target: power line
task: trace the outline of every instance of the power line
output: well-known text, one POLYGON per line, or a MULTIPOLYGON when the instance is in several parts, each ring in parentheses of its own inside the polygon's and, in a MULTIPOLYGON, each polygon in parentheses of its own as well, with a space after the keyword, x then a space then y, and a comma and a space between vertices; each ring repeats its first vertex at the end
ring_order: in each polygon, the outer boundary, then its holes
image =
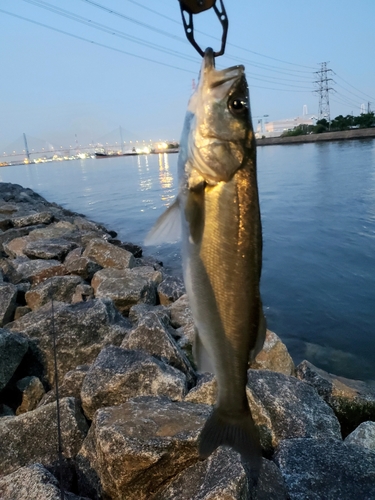
POLYGON ((122 38, 158 51, 187 60, 191 62, 196 62, 197 59, 165 47, 151 43, 137 37, 132 36, 120 31, 96 22, 65 10, 58 7, 52 6, 41 0, 22 0, 25 2, 31 4, 72 20, 109 34, 115 36, 122 38))
POLYGON ((375 97, 373 97, 361 91, 352 85, 344 79, 341 76, 334 72, 334 75, 339 78, 343 81, 348 85, 356 90, 368 98, 375 100, 375 97))
POLYGON ((154 59, 149 58, 142 56, 126 51, 97 42, 93 41, 81 36, 70 33, 65 31, 45 24, 10 12, 0 9, 0 12, 11 16, 31 23, 74 38, 83 41, 111 50, 140 59, 174 69, 186 72, 190 74, 196 74, 193 71, 183 68, 178 67, 170 64, 161 62, 154 59))

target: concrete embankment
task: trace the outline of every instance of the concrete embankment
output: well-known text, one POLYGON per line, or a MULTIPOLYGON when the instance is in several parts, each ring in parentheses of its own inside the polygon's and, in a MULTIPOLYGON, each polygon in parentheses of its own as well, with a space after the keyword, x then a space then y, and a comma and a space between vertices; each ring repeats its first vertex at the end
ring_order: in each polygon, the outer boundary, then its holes
POLYGON ((375 127, 364 129, 356 129, 343 131, 329 132, 318 134, 314 134, 295 136, 266 138, 257 140, 257 146, 282 145, 319 142, 349 140, 371 138, 375 138, 375 127))

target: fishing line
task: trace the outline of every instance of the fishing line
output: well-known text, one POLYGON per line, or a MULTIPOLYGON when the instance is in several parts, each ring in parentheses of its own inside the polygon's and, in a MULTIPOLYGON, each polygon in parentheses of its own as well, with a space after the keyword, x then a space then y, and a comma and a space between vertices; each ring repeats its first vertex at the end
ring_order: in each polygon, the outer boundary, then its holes
POLYGON ((53 283, 52 281, 50 290, 51 302, 51 330, 53 342, 54 371, 55 379, 56 406, 57 412, 57 422, 58 444, 58 457, 59 461, 60 483, 60 488, 61 500, 65 499, 63 480, 63 467, 62 444, 61 422, 60 409, 59 389, 58 382, 57 357, 56 340, 56 336, 54 314, 54 296, 53 283))

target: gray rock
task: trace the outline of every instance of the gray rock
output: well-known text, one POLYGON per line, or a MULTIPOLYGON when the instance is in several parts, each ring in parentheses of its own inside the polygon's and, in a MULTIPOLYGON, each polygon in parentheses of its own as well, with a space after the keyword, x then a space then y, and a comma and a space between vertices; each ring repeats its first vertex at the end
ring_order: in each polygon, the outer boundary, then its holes
POLYGON ((110 243, 114 245, 124 249, 132 253, 135 258, 141 258, 143 253, 142 248, 138 245, 134 244, 130 242, 123 242, 117 239, 113 238, 112 238, 108 240, 109 242, 110 243))
POLYGON ((227 448, 223 448, 215 451, 207 460, 197 462, 178 474, 168 485, 155 495, 154 500, 219 500, 223 499, 228 500, 241 500, 249 498, 249 491, 246 473, 242 465, 238 454, 227 448))
POLYGON ((173 327, 178 328, 185 325, 193 323, 193 319, 191 311, 189 305, 187 295, 183 295, 170 306, 171 319, 171 323, 173 327))
POLYGON ((106 496, 114 500, 144 500, 152 498, 155 493, 171 479, 187 467, 198 461, 198 436, 209 414, 209 407, 190 403, 172 402, 166 398, 143 397, 130 400, 118 407, 105 408, 98 410, 84 444, 77 457, 80 493, 96 500, 106 496))
POLYGON ((13 274, 10 280, 15 284, 25 281, 29 281, 32 285, 36 285, 52 276, 59 276, 67 274, 66 268, 57 260, 48 260, 38 259, 32 260, 25 258, 19 257, 10 262, 13 269, 13 274))
POLYGON ((340 425, 331 408, 323 401, 312 387, 295 378, 278 373, 265 370, 248 370, 248 378, 247 395, 254 419, 260 433, 262 447, 269 453, 275 448, 281 440, 301 437, 318 439, 323 437, 341 439, 340 425))
POLYGON ((4 329, 0 329, 0 391, 4 389, 20 364, 28 349, 28 340, 24 336, 14 333, 12 333, 4 329))
MULTIPOLYGON (((0 498, 3 500, 61 500, 61 491, 57 480, 42 464, 31 464, 33 465, 23 467, 12 473, 4 477, 0 478, 0 498)), ((86 500, 82 497, 79 497, 71 493, 64 491, 65 500, 86 500)))
POLYGON ((94 290, 96 297, 107 297, 111 299, 122 314, 127 314, 131 306, 141 302, 153 305, 156 305, 157 296, 156 289, 162 278, 161 273, 150 267, 136 267, 138 268, 120 270, 111 268, 101 270, 96 273, 93 278, 91 284, 94 290))
POLYGON ((137 323, 143 316, 150 312, 151 312, 157 316, 164 326, 168 327, 170 324, 170 313, 168 308, 164 306, 159 305, 155 306, 148 304, 143 303, 139 303, 132 306, 129 310, 129 318, 133 323, 137 323))
POLYGON ((0 229, 1 231, 5 231, 11 228, 12 226, 11 219, 8 217, 0 215, 0 229))
POLYGON ((82 257, 83 248, 76 248, 69 253, 65 259, 64 264, 68 272, 68 273, 80 276, 84 279, 90 281, 96 272, 102 269, 100 265, 86 257, 82 257))
POLYGON ((183 282, 180 278, 176 277, 168 276, 160 283, 157 289, 159 300, 161 305, 168 305, 174 302, 179 298, 186 293, 185 288, 183 282))
POLYGON ((79 243, 81 235, 76 226, 68 221, 59 221, 59 222, 51 224, 46 227, 36 229, 30 232, 28 240, 31 241, 61 238, 79 243))
POLYGON ((359 425, 353 432, 346 437, 345 442, 347 444, 360 446, 371 450, 375 452, 375 422, 371 421, 367 421, 369 422, 364 422, 359 425))
POLYGON ((375 385, 361 381, 348 379, 330 374, 316 367, 307 361, 304 361, 297 366, 297 377, 315 388, 319 394, 333 409, 341 424, 343 435, 346 436, 356 428, 361 423, 370 420, 375 420, 375 385))
POLYGON ((250 364, 249 368, 256 369, 269 370, 285 374, 286 375, 293 375, 295 372, 295 365, 285 345, 281 340, 274 332, 267 330, 265 340, 262 349, 256 357, 250 364))
POLYGON ((136 396, 166 396, 173 400, 181 400, 186 392, 186 378, 184 374, 160 361, 141 352, 122 349, 114 346, 109 346, 103 349, 89 370, 83 382, 81 393, 82 406, 86 416, 92 420, 95 411, 99 408, 110 406, 119 405, 136 396))
MULTIPOLYGON (((53 466, 58 459, 56 404, 52 403, 19 416, 10 418, 4 418, 0 420, 0 441, 2 445, 0 449, 0 476, 9 474, 20 467, 34 463, 39 462, 46 466, 53 466)), ((68 459, 75 457, 82 444, 88 430, 88 426, 79 406, 74 398, 65 398, 60 401, 61 426, 63 449, 63 458, 68 459)))
POLYGON ((48 302, 52 300, 63 302, 71 303, 76 290, 77 286, 84 283, 82 279, 78 276, 57 276, 48 279, 33 288, 25 294, 25 299, 28 306, 33 310, 38 309, 48 302))
POLYGON ((84 251, 82 256, 94 261, 104 268, 111 268, 120 269, 133 268, 135 265, 135 259, 133 254, 102 239, 97 238, 91 240, 84 251))
POLYGON ((327 439, 294 439, 282 441, 275 453, 274 460, 280 469, 288 489, 291 500, 351 500, 355 499, 368 500, 375 498, 375 453, 355 446, 345 444, 344 442, 329 438, 327 439))
MULTIPOLYGON (((128 321, 121 317, 110 300, 96 299, 71 305, 59 302, 54 303, 54 319, 56 339, 57 363, 59 380, 63 379, 64 375, 78 365, 91 364, 104 346, 112 344, 119 345, 128 331, 130 325, 128 321)), ((53 347, 51 339, 51 303, 42 306, 39 310, 28 314, 8 325, 9 330, 22 332, 36 343, 46 371, 46 379, 52 387, 54 383, 54 370, 53 347)))
POLYGON ((16 307, 16 303, 17 295, 18 291, 16 286, 10 283, 6 283, 2 282, 0 285, 0 327, 1 327, 12 321, 16 307))
MULTIPOLYGON (((81 395, 80 397, 83 381, 90 367, 89 365, 81 365, 72 370, 67 372, 63 379, 59 384, 58 390, 60 398, 67 397, 73 397, 80 401, 81 395)), ((53 389, 45 394, 38 406, 46 405, 56 400, 56 396, 55 389, 53 389)))
POLYGON ((32 213, 28 215, 16 217, 12 217, 12 223, 14 227, 18 228, 22 227, 35 225, 40 224, 50 224, 53 220, 53 214, 49 212, 40 212, 38 213, 32 213))
POLYGON ((8 406, 2 403, 0 403, 0 418, 5 417, 14 416, 15 414, 13 410, 8 406))
POLYGON ((55 238, 53 239, 48 239, 32 241, 28 242, 23 249, 23 253, 27 256, 33 258, 43 259, 47 260, 54 259, 62 261, 69 252, 76 247, 77 247, 77 243, 61 238, 55 238))
POLYGON ((139 350, 150 355, 160 358, 168 364, 184 372, 189 377, 189 383, 193 383, 193 371, 190 363, 186 356, 179 348, 166 327, 154 312, 149 312, 140 319, 138 323, 125 337, 121 345, 122 349, 139 350))
POLYGON ((34 376, 29 376, 22 379, 17 382, 17 386, 18 390, 22 393, 22 400, 21 404, 16 411, 16 415, 19 415, 35 409, 41 399, 45 393, 45 391, 40 379, 34 376))

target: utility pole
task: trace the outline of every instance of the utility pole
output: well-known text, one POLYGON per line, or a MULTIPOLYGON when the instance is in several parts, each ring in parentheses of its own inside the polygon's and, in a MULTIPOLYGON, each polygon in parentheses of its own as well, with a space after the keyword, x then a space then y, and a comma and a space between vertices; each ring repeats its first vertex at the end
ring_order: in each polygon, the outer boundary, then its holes
POLYGON ((313 82, 318 85, 318 89, 314 91, 319 94, 319 111, 318 115, 320 120, 324 118, 330 123, 330 112, 329 95, 329 91, 333 90, 329 85, 329 81, 332 81, 332 78, 328 78, 328 74, 333 71, 327 68, 327 62, 322 62, 320 71, 316 72, 318 79, 313 82))
POLYGON ((26 137, 26 135, 27 134, 23 133, 24 142, 26 155, 27 157, 28 163, 30 163, 30 154, 28 149, 28 145, 26 137))

